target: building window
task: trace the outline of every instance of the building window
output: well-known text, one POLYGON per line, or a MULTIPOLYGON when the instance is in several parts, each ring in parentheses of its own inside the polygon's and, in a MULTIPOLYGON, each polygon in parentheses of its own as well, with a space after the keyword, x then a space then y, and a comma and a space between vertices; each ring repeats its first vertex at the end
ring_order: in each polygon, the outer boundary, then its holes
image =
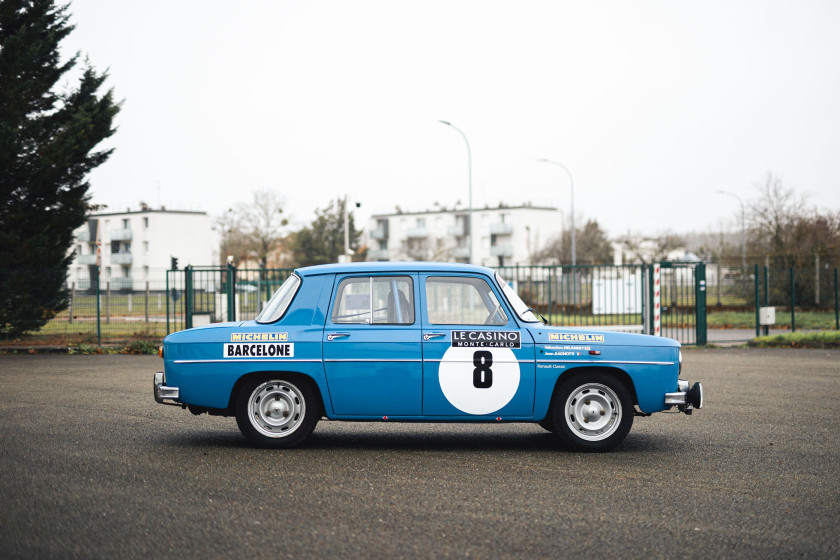
POLYGON ((148 217, 144 217, 143 220, 143 224, 144 228, 148 228, 149 225, 149 221, 148 217))
POLYGON ((144 241, 143 244, 144 249, 144 253, 148 254, 149 250, 149 243, 148 241, 144 241))
POLYGON ((123 229, 129 229, 129 219, 122 219, 123 229))

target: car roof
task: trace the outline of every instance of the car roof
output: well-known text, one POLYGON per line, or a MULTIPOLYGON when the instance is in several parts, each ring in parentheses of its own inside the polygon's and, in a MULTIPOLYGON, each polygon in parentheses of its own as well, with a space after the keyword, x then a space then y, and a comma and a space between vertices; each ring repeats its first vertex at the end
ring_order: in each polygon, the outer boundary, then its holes
POLYGON ((409 261, 405 262, 386 261, 382 262, 359 262, 318 265, 296 269, 295 273, 301 276, 310 276, 326 274, 360 273, 431 272, 456 273, 478 273, 492 276, 494 273, 493 269, 474 265, 446 262, 431 262, 409 261))

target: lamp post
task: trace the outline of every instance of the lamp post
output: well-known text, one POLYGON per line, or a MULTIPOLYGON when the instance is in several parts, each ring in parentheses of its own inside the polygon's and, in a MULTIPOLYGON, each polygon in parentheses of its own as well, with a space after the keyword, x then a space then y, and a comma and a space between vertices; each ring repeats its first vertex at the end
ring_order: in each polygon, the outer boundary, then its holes
POLYGON ((468 233, 469 253, 468 260, 471 265, 473 261, 473 219, 472 184, 471 155, 471 151, 469 142, 465 134, 459 128, 447 121, 439 120, 440 123, 451 127, 457 131, 462 137, 466 145, 467 150, 468 162, 469 207, 468 214, 468 233))
POLYGON ((545 158, 541 158, 536 160, 539 162, 549 163, 557 166, 563 169, 568 174, 570 182, 571 198, 571 236, 572 266, 576 266, 576 248, 575 225, 574 196, 574 186, 572 174, 566 166, 558 162, 545 158))
MULTIPOLYGON (((339 256, 339 262, 344 263, 351 262, 352 258, 351 258, 354 253, 350 248, 349 214, 348 205, 348 198, 345 194, 344 203, 344 211, 343 215, 344 223, 344 254, 339 256)), ((360 202, 355 202, 355 207, 360 208, 361 204, 360 202)))
POLYGON ((741 208, 741 218, 742 240, 742 268, 745 273, 746 269, 746 245, 745 222, 745 211, 743 201, 737 194, 723 190, 716 190, 717 194, 725 195, 733 197, 739 201, 741 208))

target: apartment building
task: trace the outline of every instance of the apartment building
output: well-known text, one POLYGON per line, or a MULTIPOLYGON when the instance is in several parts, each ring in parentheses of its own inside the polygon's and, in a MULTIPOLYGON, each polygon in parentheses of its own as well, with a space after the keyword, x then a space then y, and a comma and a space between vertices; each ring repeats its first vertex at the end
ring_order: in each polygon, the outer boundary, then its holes
POLYGON ((172 256, 177 258, 180 268, 189 265, 210 265, 219 263, 219 247, 218 238, 212 227, 212 220, 206 212, 154 209, 144 206, 139 210, 116 213, 102 213, 92 214, 85 225, 75 230, 75 258, 68 271, 68 285, 74 284, 77 289, 88 289, 95 278, 97 259, 97 242, 100 249, 101 283, 109 282, 112 290, 143 290, 147 281, 153 283, 151 289, 164 289, 165 277, 162 271, 170 268, 172 256))
MULTIPOLYGON (((468 262, 470 257, 469 228, 469 212, 463 209, 443 210, 379 214, 371 217, 366 233, 368 250, 368 260, 418 260, 468 262)), ((549 240, 562 233, 562 217, 557 208, 527 205, 517 206, 499 206, 473 209, 472 264, 488 266, 530 265, 531 255, 543 247, 549 240)))

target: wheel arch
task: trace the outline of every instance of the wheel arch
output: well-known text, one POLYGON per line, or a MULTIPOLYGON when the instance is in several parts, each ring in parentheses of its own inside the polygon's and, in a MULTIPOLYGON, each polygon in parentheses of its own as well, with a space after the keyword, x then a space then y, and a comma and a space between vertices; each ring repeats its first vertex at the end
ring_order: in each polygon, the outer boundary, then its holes
POLYGON ((628 391, 632 399, 634 405, 638 405, 638 399, 633 381, 629 374, 625 371, 619 368, 612 366, 580 366, 568 370, 559 376, 555 384, 552 395, 551 403, 553 404, 555 395, 557 394, 559 387, 571 379, 578 376, 588 373, 604 373, 613 376, 623 384, 628 391))
POLYGON ((270 371, 260 371, 250 372, 239 377, 232 388, 227 409, 228 413, 235 413, 236 403, 240 392, 247 383, 253 380, 268 380, 274 378, 281 377, 292 382, 301 383, 306 383, 315 392, 317 399, 317 404, 320 408, 320 413, 319 417, 324 415, 325 411, 325 404, 323 395, 318 384, 312 376, 302 373, 294 371, 270 371))

